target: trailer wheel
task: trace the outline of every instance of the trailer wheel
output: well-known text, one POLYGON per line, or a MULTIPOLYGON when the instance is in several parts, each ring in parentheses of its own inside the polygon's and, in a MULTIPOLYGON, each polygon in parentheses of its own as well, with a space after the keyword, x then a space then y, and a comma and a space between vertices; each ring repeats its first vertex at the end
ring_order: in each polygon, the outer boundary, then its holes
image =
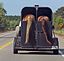
POLYGON ((16 49, 14 49, 13 53, 16 54, 18 54, 18 50, 16 49))
POLYGON ((53 54, 58 54, 59 53, 58 48, 57 50, 53 50, 53 54))

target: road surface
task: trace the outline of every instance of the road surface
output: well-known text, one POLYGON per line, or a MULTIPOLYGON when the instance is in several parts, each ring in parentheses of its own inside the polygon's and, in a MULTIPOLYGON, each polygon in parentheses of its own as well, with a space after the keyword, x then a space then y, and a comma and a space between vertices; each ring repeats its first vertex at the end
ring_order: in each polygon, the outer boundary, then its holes
MULTIPOLYGON (((8 33, 2 34, 0 34, 0 61, 64 61, 64 49, 61 49, 59 50, 59 54, 57 55, 56 55, 49 53, 35 54, 13 54, 13 42, 15 35, 15 31, 13 31, 8 33)), ((61 45, 61 47, 60 48, 62 47, 63 48, 64 44, 63 46, 62 42, 59 41, 61 45)), ((57 35, 57 37, 58 37, 58 36, 57 35)), ((61 39, 62 39, 62 38, 61 37, 61 39)), ((60 40, 60 39, 59 38, 59 40, 60 40)))

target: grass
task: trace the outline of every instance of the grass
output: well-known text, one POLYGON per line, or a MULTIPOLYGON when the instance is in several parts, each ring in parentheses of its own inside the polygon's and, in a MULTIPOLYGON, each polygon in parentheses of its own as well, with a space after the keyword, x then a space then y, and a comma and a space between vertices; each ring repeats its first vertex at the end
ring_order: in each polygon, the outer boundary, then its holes
POLYGON ((56 34, 64 36, 64 30, 54 30, 55 34, 56 34))

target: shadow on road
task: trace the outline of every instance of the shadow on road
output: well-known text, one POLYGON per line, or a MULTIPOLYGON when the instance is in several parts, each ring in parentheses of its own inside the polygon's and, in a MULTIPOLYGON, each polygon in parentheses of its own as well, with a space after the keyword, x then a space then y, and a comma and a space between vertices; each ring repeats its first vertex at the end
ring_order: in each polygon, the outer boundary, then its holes
POLYGON ((22 54, 25 55, 23 54, 27 55, 25 54, 34 55, 59 55, 59 54, 47 53, 37 53, 33 52, 35 53, 20 53, 18 54, 22 54))
POLYGON ((64 54, 64 48, 62 49, 59 50, 64 54))

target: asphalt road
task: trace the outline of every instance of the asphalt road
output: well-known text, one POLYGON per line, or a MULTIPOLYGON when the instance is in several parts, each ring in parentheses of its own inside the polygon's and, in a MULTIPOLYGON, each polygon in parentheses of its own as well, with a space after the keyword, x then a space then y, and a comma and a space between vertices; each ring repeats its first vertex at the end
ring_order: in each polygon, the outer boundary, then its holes
MULTIPOLYGON (((12 32, 9 32, 9 33, 5 33, 5 35, 2 35, 2 36, 0 35, 0 61, 64 61, 64 50, 63 47, 64 46, 61 41, 59 41, 61 45, 61 47, 60 48, 63 48, 59 50, 59 54, 58 55, 55 55, 48 52, 45 52, 45 53, 43 52, 42 54, 13 54, 13 43, 9 43, 10 42, 14 40, 14 36, 15 36, 15 31, 12 32), (8 44, 7 44, 8 43, 8 44), (3 46, 3 47, 2 47, 3 46)), ((61 37, 59 40, 62 39, 61 37)), ((58 36, 57 36, 58 37, 58 36)))

